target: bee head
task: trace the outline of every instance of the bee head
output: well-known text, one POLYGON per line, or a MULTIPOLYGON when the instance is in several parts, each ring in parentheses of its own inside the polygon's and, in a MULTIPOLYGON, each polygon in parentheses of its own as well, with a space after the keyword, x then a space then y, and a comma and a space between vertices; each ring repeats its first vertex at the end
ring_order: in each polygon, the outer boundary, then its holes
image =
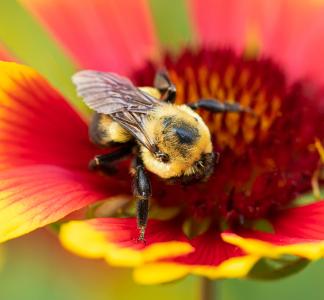
POLYGON ((211 173, 208 166, 213 159, 211 138, 209 130, 199 115, 194 112, 189 108, 185 106, 179 106, 171 105, 155 112, 155 113, 148 122, 147 129, 153 138, 156 151, 152 154, 146 149, 142 149, 142 157, 147 169, 161 177, 166 179, 187 176, 194 174, 194 176, 203 178, 204 174, 211 173))
POLYGON ((192 170, 186 174, 185 173, 181 179, 181 182, 185 184, 190 183, 193 181, 206 181, 211 175, 213 173, 215 164, 218 163, 219 157, 219 153, 212 152, 210 153, 206 153, 202 154, 200 159, 194 163, 193 168, 193 170, 192 170))

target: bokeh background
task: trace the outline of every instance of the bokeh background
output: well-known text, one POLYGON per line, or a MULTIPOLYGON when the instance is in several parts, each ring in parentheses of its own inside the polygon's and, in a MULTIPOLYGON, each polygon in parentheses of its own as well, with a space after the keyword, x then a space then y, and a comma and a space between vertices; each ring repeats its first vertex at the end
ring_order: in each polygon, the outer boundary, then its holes
MULTIPOLYGON (((154 294, 154 300, 163 299, 197 299, 200 284, 199 278, 192 276, 178 282, 157 286, 139 286, 132 281, 131 271, 127 269, 111 268, 101 261, 86 260, 75 256, 65 251, 51 232, 43 229, 18 239, 8 242, 0 247, 2 269, 0 271, 0 300, 35 300, 39 299, 50 300, 94 300, 151 299, 154 294)), ((13 55, 23 62, 32 66, 41 72, 55 86, 75 103, 77 102, 74 89, 69 79, 75 70, 69 59, 54 41, 20 5, 16 0, 0 0, 0 39, 13 55)), ((218 299, 226 300, 287 299, 321 299, 319 295, 324 295, 324 262, 320 261, 312 264, 302 272, 291 277, 277 281, 270 282, 239 280, 226 280, 217 282, 217 289, 218 299)), ((165 46, 176 51, 178 46, 186 43, 191 36, 191 29, 185 13, 184 0, 150 0, 157 32, 165 46)))

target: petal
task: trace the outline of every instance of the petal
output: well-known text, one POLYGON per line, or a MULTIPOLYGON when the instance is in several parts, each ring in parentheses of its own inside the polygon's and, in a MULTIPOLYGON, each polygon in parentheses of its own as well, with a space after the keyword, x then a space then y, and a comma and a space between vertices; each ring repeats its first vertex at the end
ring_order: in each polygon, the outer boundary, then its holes
POLYGON ((324 48, 323 34, 324 26, 324 7, 323 3, 316 3, 316 1, 299 1, 289 0, 273 1, 269 0, 267 1, 260 1, 257 6, 257 12, 254 16, 260 30, 263 48, 263 52, 274 57, 281 63, 282 63, 290 74, 292 78, 298 78, 301 76, 309 76, 315 79, 324 80, 324 73, 321 67, 322 55, 324 48))
POLYGON ((89 142, 86 124, 69 105, 60 94, 56 91, 36 72, 29 67, 20 65, 14 63, 0 62, 0 141, 2 146, 0 150, 0 170, 6 170, 16 167, 38 164, 47 164, 60 166, 75 171, 86 172, 89 160, 97 153, 97 149, 89 142))
POLYGON ((195 251, 187 255, 156 262, 148 263, 135 269, 134 273, 134 277, 137 282, 143 284, 154 284, 166 282, 178 279, 189 274, 193 274, 205 276, 212 279, 221 278, 236 278, 246 276, 259 258, 255 256, 245 255, 239 248, 231 245, 221 240, 219 234, 214 234, 208 233, 200 236, 191 241, 192 246, 194 247, 195 251))
POLYGON ((289 254, 298 256, 313 260, 318 259, 324 256, 324 200, 304 206, 287 209, 271 221, 274 229, 274 233, 269 233, 258 231, 245 231, 237 233, 228 232, 222 233, 223 240, 234 245, 238 246, 248 253, 273 258, 277 258, 285 254, 289 254))
POLYGON ((235 0, 207 0, 203 1, 197 0, 190 0, 189 5, 189 10, 192 16, 192 19, 198 31, 198 35, 201 42, 206 45, 219 47, 220 46, 229 46, 239 50, 243 49, 245 40, 245 35, 248 18, 248 8, 245 1, 235 0))
POLYGON ((14 61, 13 57, 11 56, 7 50, 8 49, 5 49, 0 43, 0 60, 7 61, 14 61))
POLYGON ((86 124, 81 119, 55 90, 51 88, 45 80, 31 68, 13 63, 0 62, 0 123, 1 125, 0 140, 3 147, 0 148, 0 170, 6 170, 13 167, 18 166, 34 164, 53 164, 71 168, 79 168, 86 166, 88 161, 95 152, 88 141, 86 124))
POLYGON ((292 237, 297 238, 318 241, 324 241, 324 199, 311 204, 303 206, 287 209, 283 211, 277 216, 273 219, 272 223, 275 231, 283 235, 292 237))
POLYGON ((165 258, 166 257, 172 257, 190 253, 193 249, 181 232, 174 226, 173 222, 152 220, 149 221, 146 233, 146 243, 138 242, 138 231, 135 218, 100 218, 85 221, 73 221, 65 224, 61 227, 60 236, 61 241, 67 249, 79 255, 90 258, 105 258, 109 264, 119 266, 137 266, 149 262, 165 258))
POLYGON ((78 174, 59 167, 44 165, 17 168, 4 172, 0 172, 0 218, 1 222, 0 231, 0 242, 16 237, 56 221, 62 218, 68 214, 106 196, 103 189, 96 191, 93 188, 90 176, 78 174))
POLYGON ((201 41, 205 44, 213 46, 229 46, 239 50, 260 47, 264 55, 269 55, 281 63, 289 73, 291 78, 309 77, 324 82, 324 74, 321 62, 324 49, 324 42, 322 33, 324 29, 324 5, 315 1, 306 1, 284 0, 277 1, 267 0, 262 1, 256 0, 243 1, 235 0, 226 1, 222 0, 215 1, 211 0, 205 1, 191 0, 189 7, 201 41))
POLYGON ((134 68, 139 67, 144 63, 146 59, 151 58, 156 55, 157 43, 149 10, 147 0, 141 0, 137 1, 129 0, 123 0, 119 1, 109 0, 86 0, 82 1, 72 0, 48 0, 44 1, 34 0, 20 0, 48 29, 62 44, 79 65, 83 68, 91 68, 99 70, 113 71, 125 74, 129 73, 134 68))
POLYGON ((90 174, 87 169, 88 160, 96 154, 96 149, 89 143, 87 133, 87 126, 57 92, 37 73, 28 67, 9 62, 0 62, 0 147, 0 241, 7 240, 55 221, 72 212, 88 204, 117 192, 121 187, 116 180, 104 179, 97 175, 90 174))
POLYGON ((173 263, 163 262, 159 262, 155 263, 149 263, 142 266, 136 268, 133 272, 133 276, 135 281, 140 284, 147 284, 145 285, 153 284, 157 284, 169 282, 177 280, 182 278, 190 274, 190 269, 187 265, 173 263))
POLYGON ((242 277, 246 275, 258 259, 258 257, 246 256, 239 248, 223 242, 219 235, 203 235, 193 240, 190 244, 182 232, 181 227, 173 221, 165 221, 149 220, 146 235, 146 245, 138 241, 138 231, 135 219, 119 218, 99 218, 86 221, 73 221, 62 225, 60 233, 61 242, 67 249, 81 256, 89 258, 105 258, 110 265, 136 267, 134 274, 136 281, 143 284, 153 284, 171 281, 192 273, 214 278, 242 277))

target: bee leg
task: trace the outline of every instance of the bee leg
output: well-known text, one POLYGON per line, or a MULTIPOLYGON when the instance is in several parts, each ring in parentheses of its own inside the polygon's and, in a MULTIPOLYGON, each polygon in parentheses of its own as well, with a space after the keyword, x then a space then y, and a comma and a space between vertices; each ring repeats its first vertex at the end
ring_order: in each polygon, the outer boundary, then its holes
POLYGON ((117 172, 116 168, 113 166, 113 162, 117 161, 121 159, 126 156, 130 155, 132 152, 132 146, 128 145, 123 147, 122 147, 113 152, 106 154, 101 155, 97 155, 90 161, 88 166, 90 170, 94 171, 95 170, 99 170, 109 175, 113 175, 117 172))
POLYGON ((137 226, 139 231, 139 235, 138 240, 145 242, 145 232, 147 224, 149 207, 149 200, 151 196, 151 185, 150 180, 146 172, 145 173, 144 165, 140 157, 136 157, 134 164, 135 173, 134 177, 133 186, 133 190, 137 203, 137 226))
POLYGON ((221 102, 215 99, 201 99, 196 102, 187 104, 188 106, 194 110, 197 109, 204 109, 212 113, 237 112, 245 112, 255 114, 250 108, 243 107, 238 103, 231 103, 221 102))
POLYGON ((162 95, 162 100, 166 102, 173 103, 175 102, 176 96, 176 88, 174 84, 172 82, 167 71, 164 69, 160 69, 156 74, 154 82, 154 87, 159 90, 159 91, 162 95))

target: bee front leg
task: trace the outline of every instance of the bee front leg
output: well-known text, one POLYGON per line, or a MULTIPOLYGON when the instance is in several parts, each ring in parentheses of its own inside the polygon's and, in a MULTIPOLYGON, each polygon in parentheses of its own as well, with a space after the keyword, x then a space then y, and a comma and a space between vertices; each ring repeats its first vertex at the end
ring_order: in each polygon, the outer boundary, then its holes
POLYGON ((115 167, 114 168, 113 163, 131 154, 133 146, 131 145, 126 145, 110 153, 101 155, 97 155, 90 161, 88 166, 90 170, 94 171, 97 170, 102 171, 108 175, 112 175, 116 173, 117 171, 115 167))
POLYGON ((136 157, 134 164, 134 172, 135 170, 133 185, 133 190, 137 203, 137 226, 139 230, 139 236, 138 241, 145 241, 145 232, 147 224, 149 208, 149 200, 151 196, 151 185, 150 180, 145 170, 144 165, 140 157, 136 157))
POLYGON ((238 103, 228 103, 219 101, 215 99, 201 99, 196 102, 187 104, 187 106, 188 106, 194 110, 197 109, 204 109, 212 113, 216 113, 235 112, 245 112, 254 114, 254 112, 249 108, 243 107, 238 103))
POLYGON ((175 102, 176 96, 176 88, 174 84, 172 82, 167 71, 164 69, 160 69, 156 74, 154 82, 154 87, 159 90, 159 91, 162 95, 162 100, 166 102, 173 103, 175 102))

